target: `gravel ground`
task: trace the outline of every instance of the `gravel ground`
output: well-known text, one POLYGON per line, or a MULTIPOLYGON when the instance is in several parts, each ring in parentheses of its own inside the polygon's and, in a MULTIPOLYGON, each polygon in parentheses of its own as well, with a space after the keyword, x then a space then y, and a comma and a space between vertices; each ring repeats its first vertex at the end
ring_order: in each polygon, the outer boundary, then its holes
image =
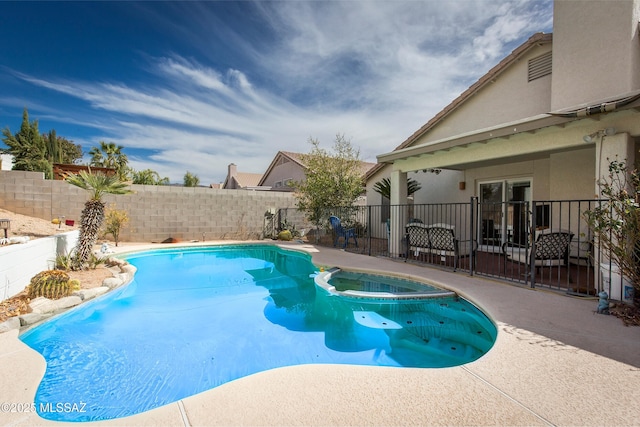
POLYGON ((62 225, 54 224, 48 220, 26 216, 2 209, 0 209, 0 219, 10 219, 10 228, 8 231, 8 237, 21 236, 29 236, 31 239, 45 237, 73 230, 78 228, 78 221, 75 222, 74 226, 68 226, 63 223, 62 225))

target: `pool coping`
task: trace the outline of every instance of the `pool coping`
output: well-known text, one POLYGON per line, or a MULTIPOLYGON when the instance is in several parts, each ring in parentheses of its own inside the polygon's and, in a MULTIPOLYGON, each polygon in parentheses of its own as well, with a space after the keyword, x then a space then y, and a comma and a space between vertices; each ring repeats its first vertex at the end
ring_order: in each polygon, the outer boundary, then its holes
MULTIPOLYGON (((366 425, 640 425, 640 413, 636 403, 640 398, 640 328, 624 327, 619 319, 594 313, 598 301, 565 296, 439 269, 412 265, 307 244, 293 243, 279 246, 309 253, 315 265, 352 266, 381 273, 392 272, 422 279, 451 289, 483 309, 499 328, 495 346, 477 361, 459 367, 437 369, 389 368, 335 365, 303 365, 276 369, 249 376, 182 400, 132 417, 92 423, 98 425, 366 425)), ((31 403, 45 367, 42 357, 18 340, 16 331, 0 335, 0 383, 5 384, 0 391, 0 403, 31 403)), ((66 423, 47 421, 29 411, 11 412, 1 411, 0 422, 4 425, 62 425, 66 423)), ((123 245, 122 251, 155 248, 159 245, 123 245)))
MULTIPOLYGON (((393 293, 389 292, 359 291, 351 290, 341 291, 337 290, 334 286, 329 283, 333 275, 343 271, 348 272, 357 272, 362 271, 356 269, 352 270, 347 268, 339 268, 335 267, 325 271, 321 271, 314 276, 314 284, 330 294, 343 297, 358 299, 372 299, 388 301, 405 300, 417 300, 453 297, 457 295, 454 291, 446 290, 442 290, 438 292, 393 293)), ((386 274, 388 276, 407 279, 398 275, 386 274)), ((412 280, 419 284, 420 282, 416 280, 412 280)))

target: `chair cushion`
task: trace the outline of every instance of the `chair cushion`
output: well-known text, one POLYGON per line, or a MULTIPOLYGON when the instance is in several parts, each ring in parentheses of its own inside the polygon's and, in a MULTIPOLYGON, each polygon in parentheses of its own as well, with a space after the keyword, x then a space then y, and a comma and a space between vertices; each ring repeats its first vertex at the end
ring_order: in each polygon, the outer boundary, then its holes
POLYGON ((429 248, 430 246, 429 238, 427 228, 424 224, 420 223, 411 223, 406 226, 406 230, 408 237, 408 244, 412 249, 416 247, 421 248, 429 248))
POLYGON ((456 251, 455 243, 455 239, 453 229, 453 227, 449 228, 449 226, 445 227, 439 226, 442 224, 436 224, 428 227, 428 231, 429 239, 431 244, 431 248, 435 250, 450 251, 456 251))
POLYGON ((567 253, 573 234, 565 232, 551 232, 549 233, 543 233, 538 236, 536 242, 536 250, 535 259, 562 259, 567 253))

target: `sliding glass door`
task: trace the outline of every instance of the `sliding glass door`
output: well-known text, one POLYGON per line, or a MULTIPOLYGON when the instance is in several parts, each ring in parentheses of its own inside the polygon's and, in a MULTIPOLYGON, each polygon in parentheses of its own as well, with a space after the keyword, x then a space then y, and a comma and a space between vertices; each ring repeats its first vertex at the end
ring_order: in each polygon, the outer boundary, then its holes
POLYGON ((525 244, 527 236, 527 227, 529 203, 531 202, 531 179, 520 179, 518 180, 507 180, 479 183, 480 213, 479 217, 480 221, 479 228, 481 234, 479 238, 480 244, 497 246, 507 242, 518 244, 525 244))

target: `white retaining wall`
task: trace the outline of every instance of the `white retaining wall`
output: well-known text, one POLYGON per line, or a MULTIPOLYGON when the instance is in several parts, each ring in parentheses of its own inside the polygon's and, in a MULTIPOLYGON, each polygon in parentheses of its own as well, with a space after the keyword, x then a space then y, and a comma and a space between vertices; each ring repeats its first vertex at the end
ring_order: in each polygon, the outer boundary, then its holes
POLYGON ((53 268, 55 264, 56 255, 66 255, 76 246, 80 232, 76 230, 49 237, 32 240, 26 243, 0 246, 0 301, 15 295, 22 291, 30 282, 31 278, 42 271, 53 268))

